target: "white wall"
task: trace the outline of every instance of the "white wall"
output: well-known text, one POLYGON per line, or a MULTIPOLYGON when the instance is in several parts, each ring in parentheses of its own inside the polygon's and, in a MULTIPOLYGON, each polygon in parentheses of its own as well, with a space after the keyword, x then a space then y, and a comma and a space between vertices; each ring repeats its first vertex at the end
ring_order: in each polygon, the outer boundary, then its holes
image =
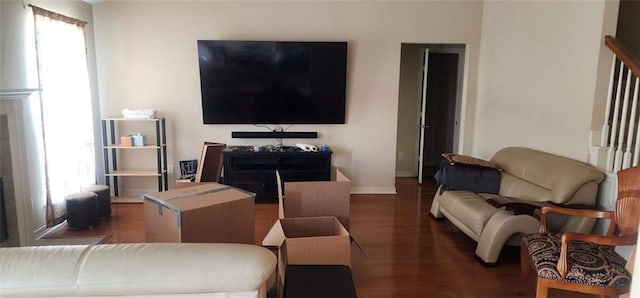
MULTIPOLYGON (((261 130, 248 125, 202 125, 196 39, 282 40, 343 40, 349 42, 347 100, 347 123, 343 125, 296 125, 290 131, 319 131, 320 139, 302 141, 329 145, 334 152, 333 164, 341 168, 352 180, 354 192, 395 193, 395 162, 400 54, 401 43, 455 43, 470 44, 468 115, 472 116, 473 112, 482 10, 482 1, 367 2, 336 2, 314 1, 301 2, 229 1, 196 2, 180 1, 111 1, 94 4, 94 12, 100 95, 103 116, 119 115, 122 108, 155 108, 168 119, 169 159, 176 169, 178 160, 197 158, 203 141, 216 141, 233 145, 274 143, 276 140, 251 140, 231 139, 231 130, 261 130)), ((286 146, 302 140, 285 140, 286 146)))
MULTIPOLYGON (((347 98, 347 125, 297 125, 291 131, 319 131, 320 139, 303 141, 330 145, 335 153, 333 163, 351 176, 355 192, 394 192, 394 183, 401 43, 457 43, 469 45, 465 98, 463 108, 461 152, 488 157, 500 148, 509 145, 528 146, 584 160, 587 154, 588 130, 594 106, 594 82, 603 30, 603 0, 595 1, 511 1, 391 2, 334 2, 314 1, 298 2, 240 1, 236 2, 176 1, 111 1, 94 4, 93 20, 87 4, 79 1, 40 1, 41 6, 89 21, 88 32, 90 67, 94 60, 91 31, 95 27, 100 94, 101 117, 118 115, 123 108, 155 108, 168 118, 170 163, 177 169, 177 160, 197 158, 202 141, 217 141, 232 144, 271 143, 275 140, 252 140, 230 139, 230 132, 236 130, 261 130, 248 125, 203 125, 200 114, 200 100, 196 39, 317 40, 349 40, 349 54, 347 98), (478 91, 476 78, 481 79, 478 91), (483 66, 478 73, 479 60, 483 66)), ((20 88, 27 64, 20 63, 27 48, 3 32, 20 22, 26 21, 21 1, 2 1, 2 87, 20 88), (18 22, 6 15, 22 15, 18 22)), ((289 145, 302 140, 284 140, 289 145)))
POLYGON ((26 57, 27 53, 24 49, 26 29, 22 4, 20 1, 0 1, 0 14, 1 18, 0 29, 0 89, 23 89, 37 87, 27 80, 28 78, 26 64, 26 57))
MULTIPOLYGON (((94 114, 98 116, 97 85, 95 67, 95 59, 93 42, 92 13, 91 5, 82 1, 26 1, 2 0, 0 6, 0 89, 15 89, 38 88, 35 60, 33 19, 31 8, 26 5, 31 4, 89 22, 85 28, 87 43, 88 62, 93 94, 94 114)), ((30 192, 29 197, 20 199, 29 201, 27 205, 31 208, 31 214, 26 215, 31 219, 29 228, 31 232, 27 243, 31 243, 45 229, 45 208, 46 204, 44 178, 44 166, 42 156, 42 136, 39 111, 39 103, 37 94, 33 94, 25 103, 24 124, 26 132, 24 140, 27 149, 25 153, 28 161, 27 170, 29 179, 27 188, 30 192)), ((97 168, 101 169, 101 158, 97 168)), ((99 130, 96 126, 96 135, 99 135, 99 130)))
POLYGON ((588 154, 588 135, 591 124, 600 53, 603 40, 606 4, 604 0, 592 1, 487 1, 484 5, 479 79, 477 120, 474 131, 473 153, 481 157, 489 157, 499 149, 506 146, 526 146, 585 161, 588 154))

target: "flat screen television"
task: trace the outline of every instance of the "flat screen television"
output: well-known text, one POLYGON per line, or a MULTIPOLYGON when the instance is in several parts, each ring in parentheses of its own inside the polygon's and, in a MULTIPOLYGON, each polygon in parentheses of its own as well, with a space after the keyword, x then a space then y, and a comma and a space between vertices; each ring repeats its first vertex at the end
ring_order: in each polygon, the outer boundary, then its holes
POLYGON ((347 63, 347 42, 311 42, 265 41, 197 40, 198 48, 203 120, 204 124, 345 124, 346 67, 347 63))

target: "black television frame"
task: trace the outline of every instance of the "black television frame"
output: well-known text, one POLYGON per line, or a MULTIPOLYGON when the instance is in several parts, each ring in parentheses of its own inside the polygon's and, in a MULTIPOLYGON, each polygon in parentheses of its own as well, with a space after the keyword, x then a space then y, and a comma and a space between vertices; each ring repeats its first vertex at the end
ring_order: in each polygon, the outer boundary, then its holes
POLYGON ((198 40, 198 62, 200 75, 202 114, 203 124, 346 124, 346 115, 347 56, 348 46, 347 41, 254 41, 232 40, 198 40))

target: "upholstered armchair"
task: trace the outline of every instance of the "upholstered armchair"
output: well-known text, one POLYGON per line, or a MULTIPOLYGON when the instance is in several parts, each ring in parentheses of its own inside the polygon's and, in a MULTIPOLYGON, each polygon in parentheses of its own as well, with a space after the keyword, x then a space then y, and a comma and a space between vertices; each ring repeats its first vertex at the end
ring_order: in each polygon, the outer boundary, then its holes
POLYGON ((627 261, 614 250, 616 246, 636 245, 638 235, 638 225, 640 221, 640 167, 635 167, 618 172, 618 196, 614 211, 604 211, 564 208, 555 206, 542 208, 539 232, 523 236, 521 250, 521 267, 523 280, 525 281, 532 267, 537 273, 537 282, 536 297, 540 298, 547 297, 548 288, 554 288, 577 292, 601 295, 620 295, 630 292, 631 276, 627 261), (546 226, 547 216, 552 213, 557 213, 566 215, 610 219, 610 225, 606 235, 596 235, 567 232, 560 235, 549 233, 546 226))

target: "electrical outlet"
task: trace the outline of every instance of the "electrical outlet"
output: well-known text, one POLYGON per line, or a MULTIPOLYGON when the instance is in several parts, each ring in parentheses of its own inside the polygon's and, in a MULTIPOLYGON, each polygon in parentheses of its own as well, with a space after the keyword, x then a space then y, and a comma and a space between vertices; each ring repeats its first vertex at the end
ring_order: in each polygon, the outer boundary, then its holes
POLYGON ((404 158, 404 153, 402 152, 398 152, 398 160, 403 160, 404 158))
POLYGON ((167 172, 171 174, 172 172, 173 174, 174 167, 173 169, 173 165, 167 165, 167 172))

